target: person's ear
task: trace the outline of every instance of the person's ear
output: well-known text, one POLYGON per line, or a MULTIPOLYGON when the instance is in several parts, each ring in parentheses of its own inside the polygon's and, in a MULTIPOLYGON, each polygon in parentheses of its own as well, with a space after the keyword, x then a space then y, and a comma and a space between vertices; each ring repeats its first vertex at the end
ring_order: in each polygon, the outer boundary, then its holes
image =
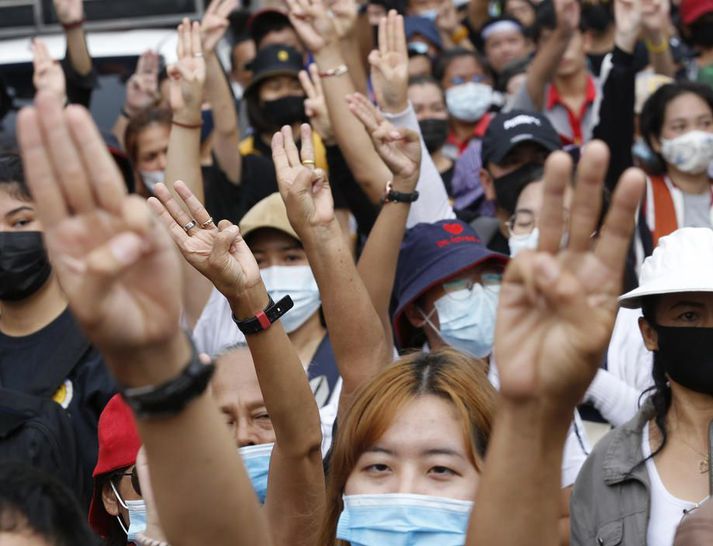
POLYGON ((119 504, 117 499, 111 486, 110 480, 107 480, 104 484, 102 488, 101 495, 101 499, 105 510, 109 515, 114 516, 119 515, 119 504))
POLYGON ((407 319, 412 326, 419 329, 425 327, 426 321, 419 309, 415 304, 408 304, 405 309, 404 312, 407 319))
POLYGON ((480 170, 480 181, 484 191, 486 199, 493 202, 496 198, 494 187, 493 179, 489 172, 486 169, 482 168, 480 170))
POLYGON ((658 336, 656 331, 648 321, 644 317, 640 317, 638 320, 639 328, 641 332, 644 343, 646 347, 649 351, 654 351, 658 350, 658 336))
POLYGON ((591 53, 593 43, 593 39, 591 31, 586 31, 582 33, 582 43, 584 51, 588 54, 591 53))
POLYGON ((656 154, 661 154, 661 148, 662 148, 660 140, 658 137, 652 137, 651 140, 651 146, 654 152, 658 153, 656 154))

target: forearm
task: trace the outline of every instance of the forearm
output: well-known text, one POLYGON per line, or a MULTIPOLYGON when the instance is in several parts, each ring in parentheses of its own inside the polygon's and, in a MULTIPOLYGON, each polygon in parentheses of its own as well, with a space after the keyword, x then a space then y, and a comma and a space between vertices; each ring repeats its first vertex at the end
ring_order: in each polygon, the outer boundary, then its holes
POLYGON ((563 447, 572 411, 559 411, 545 407, 545 402, 524 402, 518 404, 501 399, 489 444, 488 451, 475 502, 475 508, 469 527, 467 546, 487 545, 556 546, 559 542, 558 522, 561 515, 560 499, 561 480, 560 471, 563 447), (502 525, 502 514, 509 514, 510 524, 502 525))
MULTIPOLYGON (((204 200, 204 192, 200 162, 200 127, 192 128, 183 127, 173 124, 171 129, 167 157, 167 163, 165 175, 165 182, 168 188, 173 192, 173 185, 176 180, 183 180, 189 188, 202 204, 204 200)), ((190 116, 182 115, 177 121, 183 124, 195 125, 200 123, 200 112, 190 116)), ((178 116, 174 112, 174 119, 178 116)))
POLYGON ((117 118, 112 129, 112 133, 117 139, 121 148, 125 150, 125 135, 128 124, 130 119, 122 114, 120 114, 117 118))
POLYGON ((468 14, 467 16, 471 27, 475 32, 479 32, 481 27, 487 20, 489 16, 488 12, 489 4, 489 0, 470 0, 468 7, 468 14))
POLYGON ((364 63, 365 59, 361 56, 357 34, 353 32, 350 36, 340 41, 341 52, 345 63, 349 71, 348 73, 356 91, 366 95, 368 92, 368 83, 367 70, 364 63))
POLYGON ((358 264, 358 271, 363 281, 372 303, 382 323, 388 343, 392 344, 392 335, 390 322, 389 309, 397 265, 400 246, 403 239, 410 206, 404 203, 387 203, 383 207, 369 235, 358 264))
MULTIPOLYGON (((208 393, 204 393, 178 414, 172 417, 137 420, 151 470, 151 480, 162 529, 172 546, 202 544, 229 545, 270 544, 265 524, 252 490, 252 486, 235 450, 234 444, 213 401, 208 393), (221 510, 215 510, 216 499, 220 499, 221 510)), ((190 358, 190 347, 184 334, 179 331, 169 342, 142 355, 106 356, 107 364, 114 370, 130 370, 130 376, 123 372, 116 377, 120 383, 131 386, 159 384, 177 375, 190 358), (131 366, 114 364, 118 360, 131 359, 131 366)))
POLYGON ((673 78, 676 73, 676 68, 672 53, 668 43, 668 36, 662 32, 650 32, 645 34, 645 41, 649 57, 650 63, 656 73, 673 78))
POLYGON ((92 69, 92 60, 87 46, 85 33, 83 25, 66 31, 67 49, 67 54, 70 62, 77 73, 82 76, 88 75, 92 69))
POLYGON ((345 244, 335 220, 328 226, 313 231, 303 238, 304 247, 319 287, 322 305, 331 341, 343 381, 342 399, 348 397, 362 384, 378 372, 391 356, 380 321, 361 278, 356 269, 351 254, 345 244))
POLYGON ((235 184, 239 183, 241 175, 241 157, 238 152, 239 146, 239 132, 237 112, 234 99, 226 76, 215 53, 208 55, 207 62, 206 95, 213 111, 214 127, 214 153, 221 168, 225 173, 229 180, 235 184))
MULTIPOLYGON (((385 185, 390 177, 389 171, 376 153, 369 137, 362 125, 349 111, 345 97, 355 91, 354 85, 347 73, 341 76, 323 78, 322 83, 329 113, 336 139, 357 181, 372 201, 377 204, 383 196, 385 185)), ((345 63, 338 46, 328 46, 314 56, 321 71, 331 69, 345 63)))
POLYGON ((545 86, 553 80, 563 56, 567 48, 571 35, 560 30, 556 29, 549 37, 543 46, 539 49, 527 71, 526 88, 531 100, 537 111, 543 110, 544 102, 544 92, 545 86))

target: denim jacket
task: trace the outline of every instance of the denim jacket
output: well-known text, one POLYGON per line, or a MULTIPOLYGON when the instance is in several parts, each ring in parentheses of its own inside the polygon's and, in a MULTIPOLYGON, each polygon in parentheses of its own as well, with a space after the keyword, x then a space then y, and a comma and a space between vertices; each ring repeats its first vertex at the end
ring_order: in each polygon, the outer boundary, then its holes
POLYGON ((642 441, 643 427, 656 415, 653 406, 648 399, 639 411, 628 423, 609 432, 596 446, 584 464, 575 483, 570 503, 570 516, 571 528, 570 545, 575 546, 646 546, 646 542, 650 505, 650 484, 647 469, 643 462, 642 441))

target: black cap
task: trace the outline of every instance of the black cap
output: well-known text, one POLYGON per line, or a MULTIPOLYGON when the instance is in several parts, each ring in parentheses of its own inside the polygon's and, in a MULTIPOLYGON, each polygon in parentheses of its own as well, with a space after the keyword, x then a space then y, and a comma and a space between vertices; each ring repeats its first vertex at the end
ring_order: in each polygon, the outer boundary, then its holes
POLYGON ((251 37, 255 43, 256 47, 258 47, 263 38, 270 32, 280 30, 287 27, 293 27, 286 13, 276 9, 267 8, 254 13, 247 22, 247 27, 251 37))
POLYGON ((540 145, 550 152, 561 148, 561 142, 558 135, 547 118, 537 113, 520 110, 514 110, 506 113, 501 113, 493 117, 483 138, 481 152, 482 165, 486 167, 488 163, 500 164, 508 153, 517 145, 526 142, 533 142, 540 145))
POLYGON ((302 55, 295 49, 286 45, 273 44, 258 50, 255 57, 248 67, 253 73, 252 80, 245 90, 245 94, 249 94, 258 88, 260 83, 269 78, 275 76, 284 75, 297 77, 299 73, 303 68, 303 62, 302 55))

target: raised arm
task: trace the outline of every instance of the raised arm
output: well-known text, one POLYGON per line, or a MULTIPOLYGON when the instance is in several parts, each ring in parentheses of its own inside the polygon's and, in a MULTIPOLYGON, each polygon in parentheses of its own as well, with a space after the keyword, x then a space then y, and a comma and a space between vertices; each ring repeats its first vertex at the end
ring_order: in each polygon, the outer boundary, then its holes
MULTIPOLYGON (((388 343, 392 344, 392 335, 389 311, 400 246, 405 233, 406 223, 411 205, 409 202, 386 202, 383 207, 370 233, 358 264, 358 269, 384 329, 388 343)), ((376 151, 388 166, 392 174, 391 186, 394 191, 410 194, 415 190, 418 179, 421 154, 420 138, 418 134, 406 129, 397 129, 385 119, 363 95, 356 94, 348 98, 350 110, 360 121, 369 133, 376 151)))
MULTIPOLYGON (((245 336, 253 358, 260 387, 275 433, 276 440, 271 459, 265 507, 269 526, 275 544, 313 546, 324 510, 324 473, 322 465, 320 416, 302 364, 279 320, 265 331, 245 336)), ((240 320, 251 318, 268 307, 269 297, 260 276, 258 265, 235 225, 224 219, 216 226, 203 206, 183 183, 177 182, 175 187, 180 205, 162 184, 157 187, 159 200, 151 197, 150 205, 162 220, 186 260, 217 287, 229 302, 234 316, 240 320), (182 228, 192 218, 198 223, 187 232, 182 228), (183 210, 188 209, 190 216, 183 210)))
POLYGON ((49 51, 45 43, 41 39, 37 38, 32 41, 33 67, 33 84, 37 94, 44 92, 52 95, 57 98, 63 106, 66 102, 66 82, 64 73, 59 63, 51 58, 49 51))
POLYGON ((336 139, 357 181, 372 201, 377 204, 383 196, 385 185, 389 178, 389 172, 374 150, 369 137, 362 126, 349 112, 345 98, 356 91, 348 72, 343 72, 339 69, 346 65, 341 50, 334 22, 322 0, 288 0, 290 20, 302 40, 313 53, 320 72, 336 74, 321 79, 336 139))
POLYGON ((302 165, 314 159, 310 126, 305 124, 301 128, 302 151, 298 152, 289 126, 274 135, 272 142, 273 161, 275 165, 279 189, 286 204, 289 221, 301 240, 320 290, 323 311, 343 384, 340 405, 360 386, 391 360, 391 350, 387 343, 378 317, 336 221, 330 187, 325 172, 302 165))
POLYGON ((469 530, 467 546, 485 545, 552 546, 559 544, 558 521, 561 512, 560 499, 562 451, 573 408, 577 405, 596 372, 612 331, 627 253, 634 226, 634 216, 644 185, 643 173, 633 169, 624 174, 617 188, 599 240, 594 243, 591 237, 597 223, 608 156, 606 146, 596 140, 585 147, 579 166, 572 207, 567 249, 559 250, 563 231, 563 200, 573 164, 566 153, 556 152, 549 157, 545 169, 545 188, 538 251, 521 253, 508 265, 500 292, 494 350, 498 362, 501 384, 501 401, 490 441, 469 530), (502 525, 501 517, 505 510, 510 516, 508 525, 502 525))
POLYGON ((527 72, 526 85, 526 90, 536 112, 542 110, 544 105, 544 90, 546 85, 552 81, 573 34, 578 28, 580 16, 580 6, 576 0, 553 0, 557 22, 556 27, 540 46, 527 72))
MULTIPOLYGON (((38 96, 35 107, 21 111, 18 121, 19 138, 27 178, 44 230, 45 242, 56 274, 75 317, 122 388, 152 389, 178 378, 194 359, 188 337, 179 328, 181 285, 180 258, 166 230, 158 224, 145 201, 138 196, 128 196, 121 177, 87 110, 73 105, 64 110, 56 98, 44 93, 38 96)), ((137 416, 139 432, 146 448, 154 494, 162 528, 173 546, 204 544, 224 546, 272 544, 250 482, 226 426, 208 392, 198 393, 194 398, 184 398, 185 407, 160 416, 137 416)))
POLYGON ((228 17, 238 4, 237 0, 213 0, 206 11, 201 24, 201 28, 203 40, 203 52, 206 62, 206 73, 205 92, 206 98, 212 108, 215 127, 213 133, 213 151, 220 167, 233 184, 239 184, 241 177, 242 159, 238 151, 240 138, 237 113, 235 101, 226 75, 215 51, 216 46, 224 34, 229 25, 228 17))
POLYGON ((84 19, 83 0, 53 0, 55 10, 60 24, 64 27, 67 43, 67 57, 72 67, 77 74, 81 76, 87 76, 92 70, 92 60, 87 47, 84 26, 84 19))
POLYGON ((135 71, 126 83, 125 100, 121 111, 118 116, 111 131, 123 148, 125 143, 125 133, 130 119, 143 110, 156 104, 159 97, 158 81, 159 63, 159 55, 148 49, 139 57, 135 71))
POLYGON ((671 26, 670 11, 670 5, 668 0, 637 0, 641 4, 642 16, 641 20, 642 26, 642 34, 649 56, 650 63, 656 73, 674 78, 676 74, 676 67, 669 44, 669 30, 671 26))

